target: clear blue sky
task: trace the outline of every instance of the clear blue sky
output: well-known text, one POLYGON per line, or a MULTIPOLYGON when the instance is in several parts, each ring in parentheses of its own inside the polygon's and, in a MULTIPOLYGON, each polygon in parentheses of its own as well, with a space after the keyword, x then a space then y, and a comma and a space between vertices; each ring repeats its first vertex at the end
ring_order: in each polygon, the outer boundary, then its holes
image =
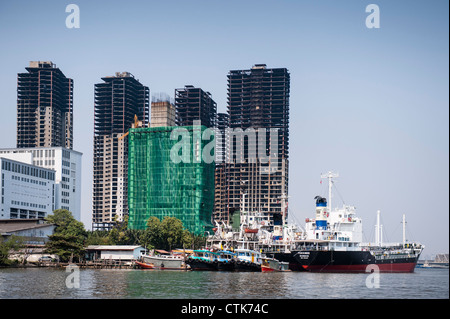
MULTIPOLYGON (((291 73, 290 126, 290 169, 289 198, 290 218, 303 224, 305 218, 314 215, 314 195, 326 195, 326 187, 320 184, 320 174, 332 170, 341 173, 336 185, 346 204, 355 205, 364 222, 366 240, 373 240, 376 211, 381 211, 387 241, 401 241, 401 214, 407 213, 408 238, 426 244, 425 256, 448 251, 449 233, 449 41, 448 1, 382 1, 378 0, 320 1, 252 1, 219 0, 197 1, 2 1, 0 5, 0 90, 2 115, 0 119, 0 147, 16 147, 16 76, 33 60, 50 60, 74 81, 74 149, 83 153, 83 177, 82 220, 88 228, 91 223, 92 159, 94 84, 100 82, 102 76, 112 75, 118 71, 128 71, 150 88, 151 93, 164 92, 173 96, 174 89, 190 83, 211 92, 221 112, 226 112, 226 75, 230 69, 246 69, 263 62, 269 67, 287 67, 291 73), (376 3, 380 9, 380 29, 369 29, 365 27, 366 5, 376 3), (80 9, 80 29, 66 29, 66 5, 76 3, 80 9)), ((334 203, 341 204, 340 197, 336 195, 334 203)))

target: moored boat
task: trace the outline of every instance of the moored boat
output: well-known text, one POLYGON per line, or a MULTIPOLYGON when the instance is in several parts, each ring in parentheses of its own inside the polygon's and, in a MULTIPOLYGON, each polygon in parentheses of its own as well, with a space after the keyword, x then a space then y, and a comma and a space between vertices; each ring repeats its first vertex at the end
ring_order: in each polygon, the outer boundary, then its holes
POLYGON ((305 270, 313 272, 348 272, 359 273, 366 272, 370 269, 375 269, 379 272, 384 273, 393 273, 400 272, 402 273, 413 272, 420 254, 412 250, 408 253, 402 250, 397 252, 389 252, 385 249, 383 253, 378 255, 368 250, 343 251, 323 250, 314 249, 310 251, 298 251, 295 257, 305 270), (368 268, 370 266, 375 268, 368 268))
MULTIPOLYGON (((289 265, 289 269, 293 271, 334 272, 366 272, 370 271, 389 272, 413 272, 424 247, 421 243, 406 241, 405 233, 406 221, 403 214, 403 241, 399 243, 384 243, 382 239, 382 225, 377 222, 375 243, 363 243, 362 219, 357 216, 355 207, 346 205, 339 208, 331 206, 331 201, 319 196, 316 197, 316 215, 312 218, 306 218, 304 227, 300 227, 294 224, 288 224, 286 220, 287 210, 286 195, 282 194, 280 198, 281 202, 281 223, 271 219, 260 212, 246 212, 244 208, 240 214, 240 223, 234 221, 230 225, 224 222, 216 223, 215 233, 207 238, 207 245, 213 247, 241 247, 259 251, 289 265)), ((253 265, 239 255, 235 265, 235 270, 240 271, 248 270, 252 268, 264 268, 259 265, 253 265)), ((336 173, 328 172, 320 177, 328 179, 328 199, 333 198, 331 191, 335 184, 332 178, 339 177, 336 173)), ((270 271, 273 267, 265 268, 270 271)))
POLYGON ((231 271, 235 270, 235 266, 237 255, 236 253, 229 251, 225 250, 217 251, 218 255, 217 259, 218 261, 217 266, 217 270, 222 271, 231 271))
POLYGON ((135 261, 135 264, 141 269, 155 269, 154 265, 153 264, 137 261, 135 261))
MULTIPOLYGON (((304 239, 298 242, 297 249, 291 253, 304 270, 315 272, 368 272, 372 271, 393 273, 398 272, 413 272, 423 248, 422 244, 406 242, 405 235, 405 227, 403 231, 403 243, 383 244, 382 239, 380 220, 380 211, 378 215, 376 229, 376 242, 372 244, 362 244, 362 220, 355 215, 355 207, 345 206, 341 209, 332 210, 330 205, 325 198, 316 195, 316 218, 306 220, 306 235, 304 239)), ((325 177, 329 178, 329 197, 331 197, 331 178, 337 176, 330 173, 325 177)), ((406 225, 405 216, 403 216, 403 227, 406 225)))
POLYGON ((195 270, 214 271, 218 270, 218 253, 210 251, 205 249, 199 250, 194 250, 192 255, 186 259, 186 263, 190 266, 191 270, 195 270))
POLYGON ((289 263, 287 262, 282 262, 274 258, 264 257, 262 259, 261 267, 261 271, 264 272, 277 272, 290 271, 289 268, 289 263))
POLYGON ((166 251, 162 250, 155 250, 155 254, 149 255, 142 255, 142 263, 153 265, 153 269, 170 270, 186 270, 187 268, 184 262, 184 258, 180 255, 173 255, 166 251))
POLYGON ((242 249, 236 249, 235 251, 237 254, 237 259, 235 265, 235 271, 261 271, 261 253, 257 251, 249 249, 245 249, 241 248, 242 249))

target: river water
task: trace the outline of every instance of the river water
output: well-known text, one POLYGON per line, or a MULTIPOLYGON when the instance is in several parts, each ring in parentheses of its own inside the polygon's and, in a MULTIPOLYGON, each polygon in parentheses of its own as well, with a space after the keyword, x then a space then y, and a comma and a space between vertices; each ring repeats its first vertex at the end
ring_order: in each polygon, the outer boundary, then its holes
POLYGON ((19 269, 5 268, 0 270, 0 299, 116 299, 250 299, 310 299, 333 298, 360 299, 416 299, 449 299, 449 269, 416 269, 414 273, 400 274, 379 274, 379 282, 371 279, 369 274, 340 274, 293 272, 271 273, 215 272, 138 270, 139 269, 117 270, 83 269, 77 270, 46 268, 27 268, 19 269))

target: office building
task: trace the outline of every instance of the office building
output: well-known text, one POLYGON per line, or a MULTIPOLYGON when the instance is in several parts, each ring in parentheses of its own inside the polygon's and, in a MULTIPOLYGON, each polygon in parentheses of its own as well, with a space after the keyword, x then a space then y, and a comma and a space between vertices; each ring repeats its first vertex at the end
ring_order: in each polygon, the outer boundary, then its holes
POLYGON ((123 138, 136 119, 144 125, 148 127, 149 117, 149 88, 143 85, 131 74, 127 72, 118 72, 113 76, 102 77, 103 82, 95 84, 94 137, 93 199, 93 230, 107 230, 114 226, 116 217, 120 222, 128 212, 128 201, 127 197, 128 183, 128 138, 123 138))
POLYGON ((0 219, 30 219, 43 218, 52 213, 55 208, 54 196, 55 188, 55 170, 48 169, 10 159, 0 156, 1 195, 0 210, 0 219))
POLYGON ((44 147, 64 147, 69 149, 73 149, 73 80, 66 77, 56 65, 51 62, 36 61, 32 61, 26 69, 27 72, 18 74, 17 87, 17 148, 44 147))
POLYGON ((69 149, 61 147, 50 147, 46 148, 27 148, 5 149, 0 149, 0 157, 8 158, 23 163, 53 170, 54 172, 54 209, 65 209, 70 211, 76 220, 81 221, 81 189, 82 159, 82 153, 69 149))

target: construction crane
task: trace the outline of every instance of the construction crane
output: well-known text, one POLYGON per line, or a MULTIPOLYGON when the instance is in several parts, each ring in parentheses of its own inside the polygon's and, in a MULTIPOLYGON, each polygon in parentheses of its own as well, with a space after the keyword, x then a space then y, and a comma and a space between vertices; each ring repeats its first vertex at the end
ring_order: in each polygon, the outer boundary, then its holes
MULTIPOLYGON (((142 122, 139 121, 137 116, 135 113, 134 120, 134 125, 132 125, 133 128, 137 128, 139 124, 142 125, 142 122)), ((121 140, 126 137, 129 133, 129 131, 128 131, 120 137, 119 136, 118 140, 121 140)))

